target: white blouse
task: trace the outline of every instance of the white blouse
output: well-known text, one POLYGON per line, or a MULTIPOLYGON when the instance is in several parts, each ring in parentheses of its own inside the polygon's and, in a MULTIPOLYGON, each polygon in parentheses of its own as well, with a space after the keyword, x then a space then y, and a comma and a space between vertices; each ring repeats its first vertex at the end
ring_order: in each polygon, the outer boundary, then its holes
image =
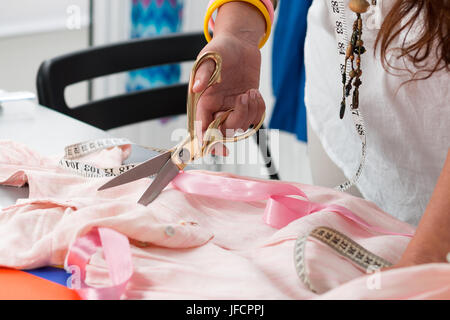
MULTIPOLYGON (((430 79, 412 82, 402 85, 411 75, 406 71, 395 71, 395 75, 387 73, 382 67, 379 52, 374 56, 374 43, 379 30, 377 16, 382 19, 388 12, 394 0, 378 0, 377 7, 362 16, 364 24, 362 38, 367 51, 361 58, 362 78, 363 83, 360 89, 360 109, 365 119, 367 134, 367 155, 365 167, 357 186, 365 198, 374 202, 385 211, 400 219, 413 224, 417 224, 425 210, 445 161, 450 145, 450 72, 443 70, 433 75, 430 79)), ((342 87, 340 69, 341 58, 338 49, 338 40, 336 17, 336 3, 343 1, 325 0, 314 0, 308 14, 308 28, 305 47, 306 83, 305 99, 310 124, 320 139, 328 155, 349 179, 353 176, 359 163, 361 151, 361 142, 358 137, 349 110, 348 104, 344 120, 339 119, 340 102, 342 98, 342 87)), ((356 15, 348 9, 348 0, 344 0, 346 27, 349 38, 356 15)), ((409 63, 389 55, 389 60, 393 65, 402 68, 409 63)), ((417 34, 414 29, 408 36, 408 41, 412 41, 417 34)), ((404 38, 397 39, 397 47, 404 38)), ((351 101, 351 95, 347 100, 351 101)))

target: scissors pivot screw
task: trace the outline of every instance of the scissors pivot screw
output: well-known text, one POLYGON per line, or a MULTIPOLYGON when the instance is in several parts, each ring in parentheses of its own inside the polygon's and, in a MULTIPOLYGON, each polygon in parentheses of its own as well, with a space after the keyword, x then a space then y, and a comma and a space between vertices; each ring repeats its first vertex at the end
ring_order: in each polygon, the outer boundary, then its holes
POLYGON ((190 158, 190 153, 187 149, 183 148, 179 153, 179 157, 183 162, 184 163, 189 162, 190 158))

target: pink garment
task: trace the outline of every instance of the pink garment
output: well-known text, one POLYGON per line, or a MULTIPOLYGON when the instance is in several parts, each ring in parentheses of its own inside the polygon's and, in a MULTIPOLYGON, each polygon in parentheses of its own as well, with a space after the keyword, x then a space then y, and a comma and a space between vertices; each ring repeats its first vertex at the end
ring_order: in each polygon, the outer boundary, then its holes
MULTIPOLYGON (((63 264, 70 245, 77 238, 88 233, 94 227, 112 228, 130 238, 134 273, 122 298, 127 299, 294 299, 327 298, 357 299, 450 298, 450 264, 435 264, 382 272, 379 280, 374 273, 369 275, 322 244, 312 240, 306 244, 306 264, 311 281, 321 294, 310 292, 298 278, 294 265, 293 250, 295 240, 318 226, 327 226, 338 230, 381 257, 395 264, 411 239, 403 236, 381 235, 367 230, 338 214, 322 211, 297 220, 278 230, 263 223, 264 202, 238 202, 185 194, 170 186, 147 208, 136 203, 151 180, 145 179, 101 192, 96 191, 99 186, 106 182, 107 178, 86 179, 69 173, 58 167, 56 158, 42 157, 25 146, 9 141, 0 141, 0 184, 19 187, 28 182, 30 189, 29 199, 19 199, 16 205, 3 209, 0 213, 0 266, 24 269, 63 264), (366 285, 372 280, 376 285, 366 285)), ((336 204, 348 208, 369 224, 399 233, 414 233, 414 228, 381 211, 372 203, 334 190, 299 184, 293 184, 305 192, 311 201, 326 204, 336 204)), ((86 269, 86 282, 92 286, 103 286, 111 284, 102 251, 98 250, 92 257, 86 269)), ((82 160, 103 167, 118 166, 128 154, 129 148, 113 148, 90 156, 82 160)), ((207 172, 194 172, 198 174, 234 176, 207 172)))

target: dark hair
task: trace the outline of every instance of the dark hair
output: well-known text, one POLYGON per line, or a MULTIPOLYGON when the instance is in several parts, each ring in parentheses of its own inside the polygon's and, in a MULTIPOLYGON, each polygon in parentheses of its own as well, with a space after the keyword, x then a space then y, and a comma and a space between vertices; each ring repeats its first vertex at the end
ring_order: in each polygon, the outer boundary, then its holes
POLYGON ((380 46, 382 65, 387 70, 392 69, 399 70, 399 68, 392 66, 387 59, 387 51, 390 49, 399 49, 398 59, 406 58, 411 62, 416 70, 414 71, 407 69, 412 75, 411 80, 422 80, 430 78, 437 71, 445 69, 450 70, 450 0, 397 0, 383 22, 375 43, 375 50, 380 46), (413 27, 418 27, 420 31, 419 37, 410 43, 406 43, 406 37, 402 40, 401 48, 392 48, 392 43, 402 32, 406 31, 407 36, 413 27), (406 19, 404 26, 400 24, 406 19), (422 20, 424 25, 416 25, 416 23, 422 24, 422 20))

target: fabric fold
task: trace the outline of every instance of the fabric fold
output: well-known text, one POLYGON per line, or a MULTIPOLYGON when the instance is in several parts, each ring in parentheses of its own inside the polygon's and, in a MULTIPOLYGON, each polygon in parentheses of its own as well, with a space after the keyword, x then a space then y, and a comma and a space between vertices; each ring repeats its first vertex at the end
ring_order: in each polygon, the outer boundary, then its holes
MULTIPOLYGON (((37 161, 40 155, 13 149, 25 146, 0 141, 0 151, 18 155, 13 157, 0 155, 0 173, 23 178, 30 186, 30 199, 21 199, 14 205, 0 211, 0 265, 24 269, 65 263, 69 271, 75 272, 70 266, 79 265, 84 285, 82 294, 84 298, 135 299, 306 299, 321 297, 308 290, 299 280, 294 266, 293 251, 295 239, 322 225, 332 227, 347 235, 369 250, 392 262, 399 258, 410 239, 407 235, 414 233, 413 227, 392 217, 370 202, 334 190, 295 183, 265 181, 222 173, 188 171, 181 174, 147 208, 136 202, 152 180, 144 179, 113 189, 97 192, 104 179, 90 179, 75 177, 55 168, 56 159, 46 162, 37 161), (119 245, 108 245, 110 237, 117 238, 119 245)), ((314 268, 313 279, 325 279, 324 288, 337 291, 342 285, 350 291, 364 273, 334 254, 325 252, 322 247, 309 247, 306 252, 306 263, 314 268), (332 264, 330 268, 320 267, 332 264), (349 281, 354 284, 342 284, 349 281)), ((417 288, 418 273, 406 268, 399 270, 402 286, 417 288)), ((446 297, 445 288, 430 282, 422 285, 424 292, 438 292, 435 296, 446 297)), ((121 163, 124 150, 111 149, 101 154, 103 158, 112 153, 111 161, 121 163)), ((388 287, 393 291, 379 292, 377 297, 401 297, 405 288, 388 287)), ((431 274, 433 267, 420 269, 425 276, 431 274)), ((102 161, 93 154, 91 159, 100 165, 102 161)), ((357 291, 356 296, 366 297, 365 292, 357 291)), ((440 271, 447 276, 446 269, 441 267, 440 271)))

